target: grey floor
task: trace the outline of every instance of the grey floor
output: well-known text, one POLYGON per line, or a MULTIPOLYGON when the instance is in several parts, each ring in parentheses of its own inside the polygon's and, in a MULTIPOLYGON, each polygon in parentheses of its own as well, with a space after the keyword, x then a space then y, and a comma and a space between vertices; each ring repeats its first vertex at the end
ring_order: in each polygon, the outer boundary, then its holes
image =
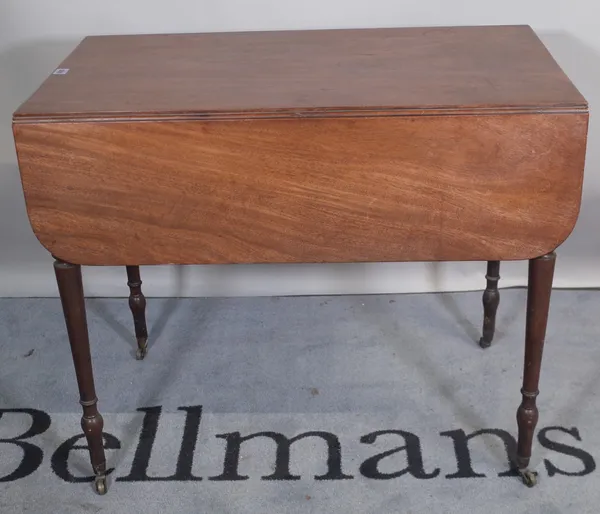
POLYGON ((478 347, 481 314, 481 293, 268 298, 148 299, 150 350, 145 362, 135 361, 132 323, 126 299, 88 299, 88 316, 100 410, 104 415, 109 464, 113 468, 108 496, 96 496, 85 479, 91 471, 85 450, 70 447, 85 444, 69 440, 80 433, 76 383, 58 299, 0 299, 0 439, 10 440, 24 434, 21 441, 34 446, 24 450, 12 442, 0 442, 0 512, 71 513, 241 513, 336 512, 421 513, 575 513, 598 512, 600 476, 594 465, 600 454, 600 409, 596 400, 600 389, 600 291, 554 291, 538 402, 540 414, 533 464, 539 472, 539 486, 528 490, 515 477, 497 476, 507 470, 506 450, 497 434, 477 435, 457 457, 456 439, 486 428, 516 434, 515 416, 522 372, 525 290, 502 290, 495 344, 485 352, 478 347), (276 471, 275 442, 265 435, 242 442, 236 470, 234 438, 265 432, 289 438, 315 431, 325 432, 335 448, 329 459, 325 438, 315 435, 302 438, 291 445, 288 474, 276 471), (279 480, 263 479, 274 473, 279 480))

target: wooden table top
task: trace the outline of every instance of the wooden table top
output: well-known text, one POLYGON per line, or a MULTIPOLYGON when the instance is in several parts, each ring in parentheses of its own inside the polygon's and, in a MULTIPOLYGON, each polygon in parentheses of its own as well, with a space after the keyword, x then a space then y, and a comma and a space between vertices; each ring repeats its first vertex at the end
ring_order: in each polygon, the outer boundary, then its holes
POLYGON ((553 251, 571 233, 579 213, 588 123, 587 103, 528 26, 496 26, 488 27, 416 28, 88 37, 15 114, 13 128, 28 216, 37 239, 56 257, 72 263, 97 265, 352 262, 528 259, 553 251))
POLYGON ((352 29, 270 32, 105 36, 88 36, 59 67, 67 74, 53 74, 15 113, 15 122, 51 119, 124 117, 128 119, 166 117, 266 117, 364 115, 471 111, 585 110, 586 102, 562 71, 529 26, 482 26, 475 27, 352 29))

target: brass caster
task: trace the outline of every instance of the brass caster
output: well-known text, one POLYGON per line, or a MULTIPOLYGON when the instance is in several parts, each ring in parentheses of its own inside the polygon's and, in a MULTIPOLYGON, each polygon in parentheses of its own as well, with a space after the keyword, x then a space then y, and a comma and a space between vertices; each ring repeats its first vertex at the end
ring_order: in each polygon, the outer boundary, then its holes
POLYGON ((526 469, 522 470, 518 470, 523 482, 526 486, 530 488, 534 487, 537 483, 537 472, 526 469))
POLYGON ((147 347, 147 341, 143 340, 145 341, 138 341, 138 348, 136 352, 136 359, 139 360, 143 360, 147 353, 148 348, 147 347))
POLYGON ((103 495, 106 494, 107 490, 106 477, 105 475, 100 475, 95 477, 94 482, 94 488, 95 492, 99 495, 103 495))
POLYGON ((482 336, 479 341, 479 345, 482 349, 486 349, 490 347, 491 345, 491 341, 486 341, 482 336))

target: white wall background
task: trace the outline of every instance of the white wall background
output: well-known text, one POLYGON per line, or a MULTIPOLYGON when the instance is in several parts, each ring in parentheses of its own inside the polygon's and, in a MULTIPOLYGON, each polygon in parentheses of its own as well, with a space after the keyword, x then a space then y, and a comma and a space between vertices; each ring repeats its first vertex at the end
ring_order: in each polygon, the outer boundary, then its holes
MULTIPOLYGON (((11 115, 85 35, 101 34, 372 27, 507 24, 529 24, 536 30, 556 59, 590 103, 591 117, 583 206, 575 231, 559 251, 555 283, 557 287, 600 287, 600 128, 594 107, 600 104, 600 9, 595 0, 505 0, 499 4, 477 0, 228 0, 51 0, 0 0, 0 296, 57 296, 51 260, 32 234, 26 216, 11 132, 11 115)), ((148 296, 183 296, 395 292, 480 289, 484 287, 485 263, 292 265, 163 267, 143 267, 144 290, 148 296)), ((84 277, 87 296, 123 296, 128 294, 123 268, 84 268, 84 277)), ((526 262, 503 263, 501 286, 526 285, 526 262)))

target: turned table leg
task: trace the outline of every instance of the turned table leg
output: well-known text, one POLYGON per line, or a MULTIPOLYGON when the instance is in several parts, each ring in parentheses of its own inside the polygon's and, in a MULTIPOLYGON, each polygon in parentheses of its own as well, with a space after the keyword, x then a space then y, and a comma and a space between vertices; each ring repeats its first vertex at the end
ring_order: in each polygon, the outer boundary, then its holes
POLYGON ((529 268, 525 348, 523 386, 521 390, 522 400, 517 412, 518 432, 518 440, 516 466, 525 484, 531 487, 536 484, 536 474, 528 468, 530 461, 534 432, 538 419, 538 410, 536 404, 536 398, 539 392, 538 387, 547 322, 556 256, 553 252, 529 261, 529 268))
POLYGON ((482 336, 479 342, 481 348, 487 348, 491 345, 494 335, 495 330, 496 314, 500 298, 498 288, 500 261, 488 261, 487 266, 487 271, 486 275, 487 285, 482 298, 483 302, 484 312, 483 327, 482 336))
POLYGON ((94 383, 88 333, 81 272, 81 266, 64 262, 57 259, 54 264, 55 272, 73 358, 83 413, 81 425, 88 444, 92 466, 95 476, 94 486, 97 492, 103 495, 106 491, 106 464, 104 452, 102 429, 103 429, 103 420, 97 408, 97 400, 94 383))
POLYGON ((129 305, 133 315, 134 325, 138 349, 137 347, 136 357, 139 361, 144 358, 147 352, 147 341, 148 337, 145 314, 146 300, 141 290, 142 281, 141 280, 139 266, 126 266, 128 281, 128 285, 130 289, 129 305))

